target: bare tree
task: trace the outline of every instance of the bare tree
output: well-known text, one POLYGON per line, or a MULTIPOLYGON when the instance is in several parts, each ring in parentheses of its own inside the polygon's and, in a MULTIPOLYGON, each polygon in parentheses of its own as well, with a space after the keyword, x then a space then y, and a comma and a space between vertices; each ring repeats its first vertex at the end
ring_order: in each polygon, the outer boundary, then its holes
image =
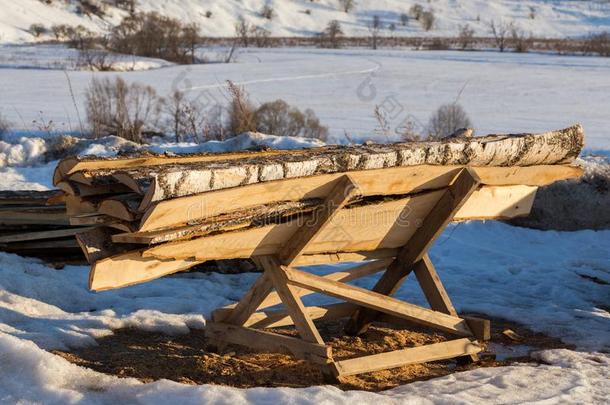
POLYGON ((343 11, 347 13, 348 13, 354 9, 356 5, 356 1, 354 0, 339 0, 339 4, 342 10, 343 11))
POLYGON ((322 46, 326 47, 335 48, 340 48, 341 44, 341 39, 343 36, 343 32, 340 23, 336 20, 331 20, 324 31, 321 36, 322 38, 322 46))
POLYGON ((474 41, 474 30, 467 24, 460 27, 458 39, 461 49, 465 50, 471 48, 474 41))
POLYGON ((424 11, 421 15, 420 19, 419 20, 422 26, 422 27, 425 31, 429 31, 433 29, 436 19, 434 12, 431 10, 427 11, 424 11))
POLYGON ((527 34, 523 31, 519 29, 514 25, 511 29, 511 36, 513 45, 515 52, 522 53, 527 53, 532 45, 533 41, 533 38, 531 34, 527 34))
POLYGON ((239 17, 239 18, 235 26, 236 37, 240 40, 242 45, 247 48, 249 44, 249 34, 251 29, 250 25, 243 17, 239 17))
POLYGON ((378 37, 380 32, 382 28, 382 23, 380 18, 378 15, 374 15, 371 21, 368 25, 368 29, 371 40, 371 46, 373 50, 377 50, 378 37))
POLYGON ((12 124, 0 113, 0 136, 9 131, 10 128, 12 124))
POLYGON ((506 48, 507 44, 508 36, 511 31, 513 27, 513 22, 509 23, 505 23, 501 21, 498 25, 492 20, 489 25, 490 29, 495 41, 497 47, 499 48, 500 52, 504 52, 506 48))
POLYGON ((467 114, 460 104, 456 103, 442 105, 431 117, 428 126, 428 136, 432 139, 441 139, 452 134, 459 129, 464 128, 468 128, 472 126, 472 124, 467 114))

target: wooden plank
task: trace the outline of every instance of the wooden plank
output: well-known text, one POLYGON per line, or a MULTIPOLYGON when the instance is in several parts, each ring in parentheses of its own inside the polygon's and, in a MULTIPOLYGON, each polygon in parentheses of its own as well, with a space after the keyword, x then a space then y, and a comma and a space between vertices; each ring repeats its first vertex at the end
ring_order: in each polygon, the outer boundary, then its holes
POLYGON ((340 376, 346 376, 399 367, 407 365, 448 359, 460 356, 475 354, 482 350, 481 346, 471 339, 465 338, 438 343, 382 353, 351 359, 336 361, 335 366, 340 376))
MULTIPOLYGON (((394 261, 374 286, 373 291, 386 295, 393 295, 404 280, 412 270, 414 264, 424 256, 433 242, 440 234, 466 201, 475 191, 480 183, 480 180, 474 171, 469 168, 465 168, 460 171, 451 184, 442 194, 434 206, 423 219, 422 225, 405 244, 394 261)), ((353 335, 359 334, 365 331, 370 323, 379 313, 370 309, 363 308, 356 311, 346 326, 346 331, 353 335)))
POLYGON ((367 251, 343 253, 339 252, 324 253, 309 255, 303 255, 296 259, 292 266, 307 266, 311 265, 332 263, 351 262, 359 262, 365 260, 378 260, 391 258, 395 257, 398 252, 398 249, 380 249, 373 251, 367 251))
POLYGON ((263 256, 258 259, 265 270, 271 279, 274 287, 291 318, 301 338, 306 341, 323 345, 324 342, 313 322, 305 311, 305 308, 296 290, 292 286, 287 284, 288 279, 286 273, 287 269, 281 265, 278 259, 274 256, 263 256))
POLYGON ((55 249, 77 248, 79 247, 75 239, 71 238, 71 239, 48 240, 40 241, 29 241, 17 242, 8 244, 4 244, 1 246, 2 250, 13 252, 32 250, 55 249))
POLYGON ((79 233, 87 231, 94 228, 88 227, 84 227, 82 228, 74 228, 64 229, 33 232, 22 233, 10 235, 4 235, 0 236, 0 243, 8 243, 24 241, 28 241, 49 239, 60 238, 69 236, 73 236, 79 233))
MULTIPOLYGON (((372 205, 342 209, 306 249, 304 254, 313 254, 333 252, 352 252, 399 248, 405 245, 417 230, 442 194, 442 189, 406 198, 372 205)), ((291 238, 299 229, 299 219, 280 224, 273 224, 268 226, 209 236, 155 246, 145 251, 144 255, 162 258, 186 258, 195 257, 200 260, 239 258, 245 258, 258 255, 277 254, 285 242, 291 238)), ((459 211, 453 218, 458 221, 470 219, 461 215, 459 211)), ((482 191, 478 190, 471 198, 476 200, 482 191)), ((503 194, 497 194, 499 199, 505 198, 503 194)), ((501 207, 505 202, 499 202, 501 207)), ((515 203, 519 203, 521 196, 515 203)))
POLYGON ((295 269, 285 269, 289 284, 306 288, 320 293, 351 302, 382 312, 407 319, 415 323, 441 330, 445 332, 463 336, 471 336, 470 332, 465 321, 457 317, 417 306, 376 292, 330 280, 295 269))
POLYGON ((302 226, 296 234, 292 236, 284 246, 280 250, 278 256, 281 262, 285 265, 289 265, 303 253, 312 242, 332 220, 337 214, 357 192, 357 186, 350 177, 349 175, 343 175, 337 182, 321 206, 309 215, 302 226))
POLYGON ((89 289, 96 291, 101 291, 110 289, 126 287, 135 284, 143 282, 150 281, 163 276, 186 270, 201 262, 193 260, 167 260, 165 261, 152 258, 143 258, 140 251, 136 251, 115 256, 98 261, 92 267, 89 279, 89 289))
POLYGON ((52 225, 61 226, 70 225, 69 221, 64 209, 53 206, 54 207, 47 207, 49 210, 40 210, 37 212, 34 210, 19 209, 15 207, 8 209, 0 210, 0 225, 52 225))
POLYGON ((327 364, 332 361, 332 349, 324 345, 309 342, 296 338, 234 325, 214 322, 207 322, 205 329, 205 336, 213 340, 235 344, 262 351, 271 352, 288 353, 298 358, 318 364, 327 364))
MULTIPOLYGON (((230 211, 243 209, 247 207, 287 200, 300 200, 310 198, 326 198, 334 184, 344 173, 324 175, 267 182, 208 192, 159 202, 148 208, 141 221, 139 229, 145 231, 186 224, 190 221, 211 217, 230 211)), ((462 166, 443 166, 421 165, 349 172, 350 176, 357 185, 363 196, 380 195, 398 195, 436 189, 447 186, 462 166)), ((546 166, 512 167, 477 167, 473 169, 481 179, 482 184, 492 186, 522 185, 537 186, 549 184, 555 181, 577 177, 582 174, 582 169, 570 166, 548 165, 546 166)))
POLYGON ((261 303, 269 294, 273 288, 273 284, 269 274, 264 273, 257 279, 253 285, 237 304, 230 312, 223 322, 235 325, 243 325, 257 309, 261 303))
MULTIPOLYGON (((267 310, 260 312, 254 312, 242 326, 261 329, 268 328, 274 328, 295 325, 286 310, 267 310)), ((354 304, 343 302, 329 305, 305 307, 305 311, 312 320, 329 320, 341 318, 349 316, 356 307, 354 304)), ((231 308, 220 308, 212 312, 214 322, 225 322, 224 320, 231 312, 231 308)))
POLYGON ((487 341, 491 339, 491 323, 489 320, 476 317, 468 316, 463 316, 467 323, 474 336, 478 339, 482 341, 487 341))

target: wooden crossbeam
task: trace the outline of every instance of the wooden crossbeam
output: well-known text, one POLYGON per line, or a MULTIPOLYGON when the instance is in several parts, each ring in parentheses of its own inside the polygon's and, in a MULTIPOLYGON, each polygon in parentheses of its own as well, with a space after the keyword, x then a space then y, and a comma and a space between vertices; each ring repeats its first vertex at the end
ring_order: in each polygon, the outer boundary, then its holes
POLYGON ((462 356, 474 354, 482 350, 480 346, 474 341, 468 338, 464 338, 422 346, 382 353, 351 359, 336 361, 335 366, 340 376, 345 376, 352 375, 404 366, 405 365, 447 359, 462 356))
MULTIPOLYGON (((328 279, 337 281, 348 282, 374 274, 386 268, 391 263, 392 259, 384 259, 364 263, 354 267, 322 276, 328 279)), ((215 322, 233 323, 226 320, 228 315, 238 304, 231 304, 212 312, 212 316, 215 322)), ((261 310, 281 303, 282 302, 277 292, 273 291, 259 304, 257 310, 261 310)), ((315 291, 308 290, 304 288, 295 287, 294 291, 301 297, 315 293, 315 291)))
MULTIPOLYGON (((295 325, 286 310, 266 310, 259 312, 254 312, 242 326, 261 329, 295 325)), ((354 304, 344 302, 340 303, 318 306, 305 307, 306 314, 313 320, 328 320, 337 319, 349 316, 356 307, 354 304)), ((221 308, 214 311, 213 316, 214 322, 221 322, 231 312, 231 308, 221 308)))
MULTIPOLYGON (((411 271, 414 264, 424 256, 434 241, 446 227, 454 216, 480 184, 480 180, 475 172, 469 168, 464 168, 457 174, 452 182, 423 221, 422 227, 411 237, 406 245, 401 250, 396 258, 373 288, 373 291, 386 295, 393 295, 411 271)), ((369 309, 358 309, 346 326, 346 332, 354 335, 364 332, 379 313, 369 309)))
POLYGON ((248 291, 231 311, 224 321, 226 323, 237 325, 243 325, 256 310, 261 303, 269 294, 273 288, 273 283, 269 273, 265 273, 259 277, 248 291))
POLYGON ((281 249, 278 255, 281 262, 285 265, 290 265, 305 251, 307 247, 357 192, 357 186, 349 175, 343 175, 337 182, 320 207, 312 212, 308 219, 295 235, 293 235, 285 245, 281 249))
POLYGON ((303 287, 320 293, 351 302, 385 313, 410 320, 415 323, 430 327, 460 336, 471 336, 470 332, 465 321, 457 317, 417 306, 382 294, 331 280, 298 270, 289 268, 285 270, 289 284, 303 287))
POLYGON ((281 299, 294 323, 302 339, 306 341, 320 344, 324 344, 323 340, 315 326, 305 311, 305 308, 298 294, 293 287, 287 283, 288 279, 286 274, 286 270, 275 256, 263 256, 259 258, 261 264, 269 275, 272 281, 276 291, 281 299))

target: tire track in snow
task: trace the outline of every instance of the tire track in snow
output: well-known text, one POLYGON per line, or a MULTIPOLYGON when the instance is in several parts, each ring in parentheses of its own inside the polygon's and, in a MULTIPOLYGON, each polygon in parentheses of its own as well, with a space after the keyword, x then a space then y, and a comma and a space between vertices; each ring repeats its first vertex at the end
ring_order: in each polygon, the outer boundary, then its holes
MULTIPOLYGON (((246 85, 262 83, 279 82, 289 81, 306 80, 319 78, 344 76, 353 75, 373 74, 381 68, 381 64, 373 60, 367 59, 369 62, 373 62, 376 66, 366 69, 345 71, 343 72, 334 72, 304 75, 290 76, 275 78, 257 79, 238 82, 233 82, 237 85, 246 85)), ((226 83, 218 83, 216 84, 198 86, 194 86, 184 90, 187 91, 210 89, 225 87, 226 83)))

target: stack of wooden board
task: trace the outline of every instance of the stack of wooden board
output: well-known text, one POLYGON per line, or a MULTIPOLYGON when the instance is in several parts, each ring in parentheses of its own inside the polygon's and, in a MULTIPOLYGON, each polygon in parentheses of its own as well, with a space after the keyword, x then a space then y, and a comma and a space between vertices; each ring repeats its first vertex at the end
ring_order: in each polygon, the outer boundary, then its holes
POLYGON ((67 215, 63 197, 58 190, 50 191, 0 191, 0 250, 29 256, 50 257, 80 255, 80 249, 74 237, 77 233, 87 229, 71 226, 67 215))
POLYGON ((425 216, 429 206, 462 168, 469 167, 481 179, 478 188, 452 220, 513 218, 528 213, 538 186, 581 175, 581 170, 571 165, 582 149, 584 136, 582 128, 578 125, 566 129, 539 134, 493 135, 482 137, 453 139, 439 142, 400 143, 383 145, 335 146, 298 150, 245 151, 223 154, 145 154, 107 158, 75 157, 62 160, 55 170, 54 183, 64 194, 71 225, 95 227, 76 236, 92 268, 89 286, 95 290, 111 289, 142 282, 187 269, 203 261, 255 257, 273 252, 294 234, 347 174, 358 190, 345 202, 345 211, 334 220, 333 225, 303 252, 300 262, 313 262, 332 257, 365 257, 367 252, 391 251, 405 244, 417 228, 418 219, 425 216), (356 216, 370 220, 370 227, 364 231, 351 229, 350 225, 356 216), (409 226, 395 226, 399 221, 411 222, 409 226))

